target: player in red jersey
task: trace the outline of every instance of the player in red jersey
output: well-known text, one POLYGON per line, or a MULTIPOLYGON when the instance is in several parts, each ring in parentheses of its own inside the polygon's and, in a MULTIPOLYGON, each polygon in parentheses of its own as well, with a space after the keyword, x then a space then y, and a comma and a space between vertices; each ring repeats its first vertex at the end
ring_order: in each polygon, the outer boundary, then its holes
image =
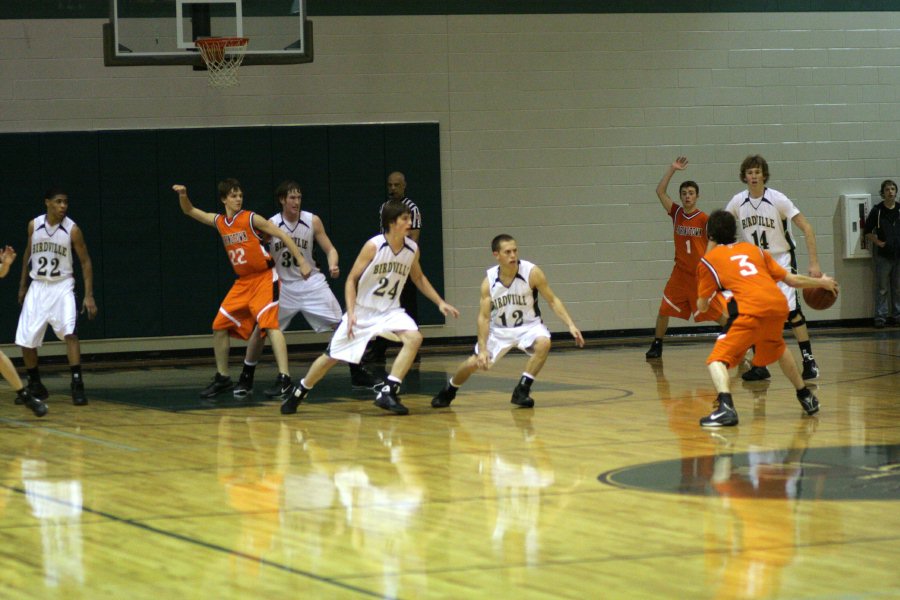
POLYGON ((656 192, 660 202, 672 220, 675 250, 674 267, 664 290, 655 326, 655 338, 645 356, 649 359, 662 357, 663 340, 671 316, 687 320, 693 318, 695 322, 709 321, 725 322, 716 306, 702 314, 697 309, 696 282, 697 265, 706 250, 707 242, 706 230, 707 214, 696 208, 699 197, 699 185, 692 180, 684 181, 679 188, 680 205, 673 201, 667 193, 667 187, 675 171, 687 169, 688 158, 680 156, 670 165, 657 187, 656 192))
POLYGON ((791 353, 786 351, 782 330, 789 311, 787 300, 776 284, 779 280, 794 288, 821 287, 836 293, 838 285, 833 278, 825 276, 818 278, 789 273, 775 261, 769 253, 747 242, 736 242, 737 229, 736 220, 730 212, 716 210, 709 218, 707 229, 711 244, 698 269, 698 308, 702 311, 708 309, 712 299, 720 295, 727 300, 728 321, 707 360, 709 370, 718 394, 713 412, 699 421, 705 428, 738 425, 738 418, 730 392, 728 369, 737 365, 751 346, 756 346, 754 362, 764 366, 776 361, 797 391, 797 397, 807 414, 812 415, 819 411, 819 401, 806 386, 791 353))
POLYGON ((284 232, 266 219, 251 211, 242 210, 243 194, 239 181, 227 178, 218 185, 219 198, 225 207, 225 214, 209 213, 194 207, 189 198, 185 186, 176 184, 172 188, 178 195, 181 209, 188 216, 206 225, 216 228, 221 237, 230 261, 238 277, 223 301, 213 322, 214 348, 217 372, 212 381, 201 393, 201 397, 210 398, 233 388, 234 384, 228 374, 229 336, 248 339, 255 326, 270 337, 279 372, 279 378, 290 379, 286 343, 278 324, 278 301, 279 283, 273 260, 263 245, 263 234, 279 238, 290 251, 299 266, 302 276, 308 277, 311 269, 293 240, 284 232))

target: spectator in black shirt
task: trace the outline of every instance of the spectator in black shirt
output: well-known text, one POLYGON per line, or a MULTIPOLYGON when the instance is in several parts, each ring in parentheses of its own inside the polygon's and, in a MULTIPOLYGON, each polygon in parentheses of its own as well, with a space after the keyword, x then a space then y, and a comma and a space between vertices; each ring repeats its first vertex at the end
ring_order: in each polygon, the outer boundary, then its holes
POLYGON ((881 185, 880 193, 882 201, 874 206, 867 217, 864 230, 865 238, 872 243, 875 272, 875 307, 874 326, 879 329, 887 325, 897 325, 900 318, 900 209, 896 202, 898 188, 894 180, 884 180, 881 185))

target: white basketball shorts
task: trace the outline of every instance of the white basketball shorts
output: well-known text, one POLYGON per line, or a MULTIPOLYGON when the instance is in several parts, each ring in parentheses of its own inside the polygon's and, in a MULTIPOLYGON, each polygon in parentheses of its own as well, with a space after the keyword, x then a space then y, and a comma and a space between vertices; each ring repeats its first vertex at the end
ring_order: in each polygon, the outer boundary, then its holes
POLYGON ((404 331, 417 331, 418 327, 414 320, 400 307, 393 308, 387 312, 357 307, 356 312, 357 323, 353 330, 354 338, 348 337, 347 315, 344 314, 326 352, 332 358, 356 364, 361 360, 369 340, 376 336, 380 336, 393 341, 399 341, 399 337, 393 332, 404 331))
POLYGON ((75 278, 68 278, 60 281, 50 282, 39 280, 32 281, 25 297, 19 319, 16 335, 16 344, 21 347, 38 348, 42 345, 47 326, 50 325, 58 338, 63 341, 65 336, 74 334, 76 329, 77 310, 74 292, 75 278))
POLYGON ((307 280, 295 280, 289 281, 281 280, 281 286, 279 296, 279 327, 282 331, 286 330, 297 313, 302 313, 304 318, 317 333, 334 331, 341 320, 342 312, 340 305, 322 274, 318 273, 307 280))
MULTIPOLYGON (((540 337, 550 338, 551 334, 544 324, 540 320, 533 323, 511 328, 491 327, 487 343, 487 348, 491 364, 501 359, 512 348, 517 347, 529 356, 533 354, 532 348, 536 340, 540 337)), ((475 355, 479 353, 478 343, 475 347, 475 355)))

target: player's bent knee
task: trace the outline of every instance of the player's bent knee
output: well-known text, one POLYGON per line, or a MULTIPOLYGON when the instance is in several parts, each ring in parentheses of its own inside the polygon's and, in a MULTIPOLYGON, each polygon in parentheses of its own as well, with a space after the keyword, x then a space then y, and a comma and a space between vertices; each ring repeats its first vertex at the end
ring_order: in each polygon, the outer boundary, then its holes
POLYGON ((551 348, 552 344, 550 339, 545 337, 541 337, 536 339, 534 343, 533 348, 535 354, 544 354, 549 353, 551 348))
POLYGON ((418 331, 406 331, 401 337, 403 344, 406 345, 417 348, 422 344, 423 338, 422 334, 418 331))
POLYGON ((789 312, 788 319, 790 326, 793 328, 799 327, 805 325, 806 323, 805 317, 800 308, 799 307, 789 312))

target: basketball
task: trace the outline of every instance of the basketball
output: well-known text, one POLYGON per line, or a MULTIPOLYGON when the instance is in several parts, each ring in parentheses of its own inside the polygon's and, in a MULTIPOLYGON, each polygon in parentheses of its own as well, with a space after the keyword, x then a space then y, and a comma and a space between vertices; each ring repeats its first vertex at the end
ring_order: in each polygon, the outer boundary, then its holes
POLYGON ((805 303, 811 308, 817 310, 824 310, 830 308, 835 302, 838 295, 824 288, 803 288, 802 292, 805 303))

